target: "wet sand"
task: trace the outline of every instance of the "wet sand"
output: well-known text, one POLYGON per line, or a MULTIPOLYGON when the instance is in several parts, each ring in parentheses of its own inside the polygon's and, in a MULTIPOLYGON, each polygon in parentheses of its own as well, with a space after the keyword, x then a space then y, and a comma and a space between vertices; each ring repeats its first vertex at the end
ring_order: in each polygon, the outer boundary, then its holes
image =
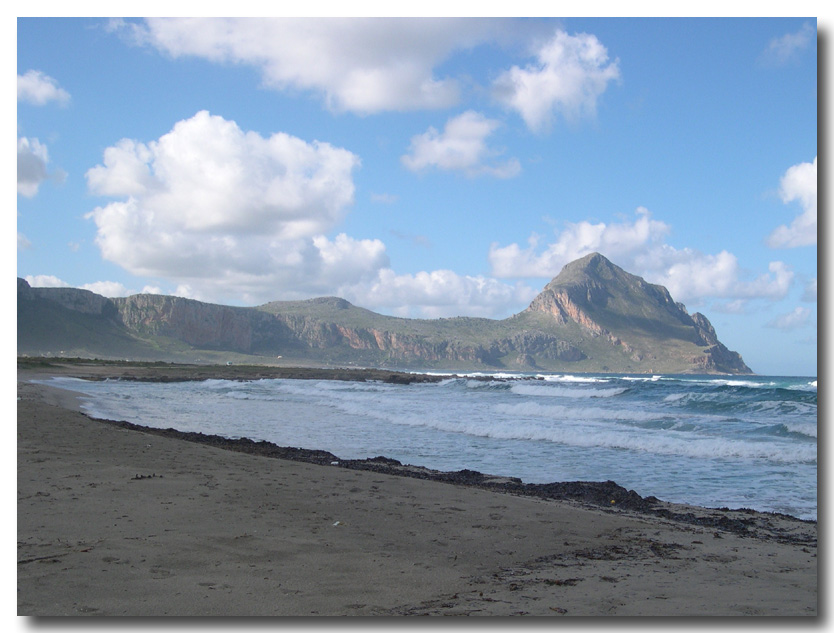
POLYGON ((207 616, 395 615, 706 616, 753 615, 810 616, 817 614, 817 525, 780 515, 712 510, 655 502, 647 509, 604 508, 581 498, 544 498, 482 485, 468 485, 364 469, 278 458, 109 424, 81 414, 72 393, 30 383, 26 379, 65 372, 47 367, 36 372, 18 371, 18 565, 18 615, 174 615, 207 616))

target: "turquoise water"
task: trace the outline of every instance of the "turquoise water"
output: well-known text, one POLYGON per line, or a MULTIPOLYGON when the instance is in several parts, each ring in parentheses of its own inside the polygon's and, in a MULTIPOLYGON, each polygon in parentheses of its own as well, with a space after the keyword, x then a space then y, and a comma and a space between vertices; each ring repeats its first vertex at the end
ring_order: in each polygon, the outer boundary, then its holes
POLYGON ((84 406, 91 415, 146 425, 270 441, 280 445, 327 450, 345 459, 385 456, 407 463, 445 470, 472 469, 487 473, 519 477, 528 483, 610 479, 645 496, 712 507, 744 507, 817 519, 817 378, 777 377, 655 376, 535 374, 473 374, 432 384, 399 385, 334 381, 264 380, 243 382, 219 380, 181 383, 148 383, 125 381, 86 382, 75 379, 55 379, 51 382, 89 395, 84 406))

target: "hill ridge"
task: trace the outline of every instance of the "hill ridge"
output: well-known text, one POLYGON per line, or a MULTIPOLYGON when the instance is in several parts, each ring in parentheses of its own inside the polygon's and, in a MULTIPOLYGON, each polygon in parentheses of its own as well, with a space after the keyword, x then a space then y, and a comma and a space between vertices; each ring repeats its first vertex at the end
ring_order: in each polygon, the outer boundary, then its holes
POLYGON ((67 288, 31 288, 25 280, 18 278, 18 353, 40 355, 71 351, 82 356, 214 361, 226 358, 239 362, 284 362, 431 369, 491 369, 584 372, 647 373, 752 373, 738 354, 722 345, 708 319, 700 313, 690 315, 682 304, 674 302, 667 289, 624 271, 597 252, 566 265, 524 311, 502 320, 468 317, 449 319, 411 319, 381 315, 337 297, 321 297, 298 301, 275 301, 253 307, 226 306, 166 295, 139 294, 111 300, 86 290, 67 288))

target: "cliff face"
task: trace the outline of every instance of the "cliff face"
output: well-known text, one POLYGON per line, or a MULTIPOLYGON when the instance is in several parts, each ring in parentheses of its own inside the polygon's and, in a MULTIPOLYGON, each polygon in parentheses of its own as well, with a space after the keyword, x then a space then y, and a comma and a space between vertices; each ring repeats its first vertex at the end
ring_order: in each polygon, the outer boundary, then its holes
POLYGON ((177 339, 196 347, 214 349, 230 349, 243 352, 251 352, 253 330, 250 310, 205 303, 169 296, 143 294, 113 300, 118 310, 120 321, 131 331, 145 335, 159 335, 177 339))
POLYGON ((110 300, 85 290, 65 288, 32 288, 23 280, 18 280, 18 303, 31 313, 40 315, 41 329, 34 333, 18 308, 19 353, 44 347, 31 343, 47 337, 45 333, 67 331, 75 349, 97 350, 95 329, 113 331, 108 356, 121 338, 148 347, 148 355, 170 340, 187 347, 177 353, 196 356, 199 350, 220 350, 255 356, 295 358, 309 362, 422 367, 536 369, 556 371, 672 372, 705 372, 751 373, 738 354, 721 344, 710 322, 702 314, 689 315, 683 306, 674 302, 666 289, 649 283, 620 269, 598 253, 569 264, 522 313, 501 321, 471 318, 424 320, 391 318, 359 308, 339 298, 330 297, 294 302, 275 302, 254 308, 230 307, 163 295, 138 295, 110 300), (58 325, 82 317, 87 320, 68 329, 58 325))
POLYGON ((511 364, 536 366, 534 362, 518 362, 518 358, 526 354, 531 361, 533 354, 568 362, 583 358, 582 353, 571 344, 544 333, 521 333, 513 336, 480 343, 452 339, 432 340, 437 337, 404 332, 378 327, 360 327, 330 322, 311 317, 277 314, 274 320, 285 325, 291 339, 298 344, 317 350, 331 350, 335 348, 349 348, 358 352, 366 352, 366 358, 380 358, 405 364, 448 363, 459 363, 481 365, 491 367, 500 366, 506 356, 515 354, 517 358, 508 360, 511 364))
POLYGON ((107 357, 123 357, 127 355, 139 358, 153 358, 157 350, 132 336, 121 322, 115 304, 109 299, 85 290, 70 288, 31 288, 25 280, 18 279, 17 308, 17 348, 19 354, 46 355, 99 355, 107 357))
POLYGON ((18 297, 28 301, 43 299, 52 301, 68 309, 82 314, 113 317, 117 311, 111 300, 87 290, 72 288, 32 288, 24 279, 18 279, 18 297))

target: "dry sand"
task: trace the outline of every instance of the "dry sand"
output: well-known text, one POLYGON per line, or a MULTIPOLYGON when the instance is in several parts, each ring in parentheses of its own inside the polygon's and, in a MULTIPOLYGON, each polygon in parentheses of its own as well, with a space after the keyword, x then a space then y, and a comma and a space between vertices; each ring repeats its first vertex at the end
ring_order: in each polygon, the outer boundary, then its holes
MULTIPOLYGON (((758 538, 630 512, 585 507, 573 502, 536 499, 452 484, 255 456, 115 427, 83 416, 69 392, 18 381, 18 519, 17 615, 187 615, 191 616, 298 615, 580 615, 677 616, 756 615, 807 616, 817 615, 817 524, 768 515, 763 522, 775 529, 758 531, 758 538)), ((691 507, 691 512, 716 513, 691 507)))

